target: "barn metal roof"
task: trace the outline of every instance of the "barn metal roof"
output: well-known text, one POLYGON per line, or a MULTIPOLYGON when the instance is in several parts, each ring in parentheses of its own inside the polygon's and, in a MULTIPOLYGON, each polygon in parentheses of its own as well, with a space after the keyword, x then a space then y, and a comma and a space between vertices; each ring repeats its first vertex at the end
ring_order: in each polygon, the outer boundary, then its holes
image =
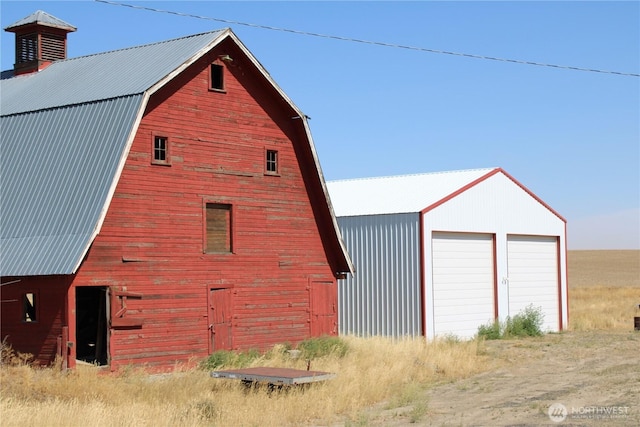
POLYGON ((410 213, 417 213, 453 194, 496 170, 496 168, 477 169, 406 175, 331 181, 327 184, 334 208, 337 217, 385 214, 410 213))
POLYGON ((211 46, 225 31, 215 31, 168 41, 54 62, 42 71, 2 80, 0 88, 2 93, 0 108, 2 116, 46 109, 75 104, 89 103, 95 101, 141 93, 145 91, 193 58, 197 53, 211 46))
POLYGON ((0 276, 71 274, 76 271, 97 232, 116 182, 129 142, 133 137, 149 89, 193 61, 216 43, 226 31, 222 30, 142 46, 55 62, 41 72, 0 80, 0 124, 2 131, 0 138, 0 169, 2 173, 2 185, 0 189, 0 276))
POLYGON ((141 94, 85 104, 46 110, 41 112, 2 117, 2 136, 0 140, 0 168, 2 172, 2 186, 0 202, 1 252, 1 274, 10 276, 28 273, 35 275, 72 273, 78 265, 91 241, 129 136, 142 101, 141 94))

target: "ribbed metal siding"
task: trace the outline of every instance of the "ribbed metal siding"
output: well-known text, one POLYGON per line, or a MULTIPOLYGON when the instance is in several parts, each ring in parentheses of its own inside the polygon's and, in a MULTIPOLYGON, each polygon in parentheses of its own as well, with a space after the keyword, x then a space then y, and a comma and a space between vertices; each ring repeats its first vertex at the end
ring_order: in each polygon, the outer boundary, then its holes
POLYGON ((348 251, 353 258, 356 270, 355 275, 339 282, 338 286, 339 310, 339 329, 341 334, 396 336, 422 336, 421 318, 420 265, 420 246, 418 214, 384 215, 348 217, 337 218, 348 251))
POLYGON ((142 95, 0 118, 2 133, 0 137, 0 169, 2 173, 0 195, 0 276, 59 274, 71 274, 82 257, 99 219, 138 112, 141 107, 142 95))

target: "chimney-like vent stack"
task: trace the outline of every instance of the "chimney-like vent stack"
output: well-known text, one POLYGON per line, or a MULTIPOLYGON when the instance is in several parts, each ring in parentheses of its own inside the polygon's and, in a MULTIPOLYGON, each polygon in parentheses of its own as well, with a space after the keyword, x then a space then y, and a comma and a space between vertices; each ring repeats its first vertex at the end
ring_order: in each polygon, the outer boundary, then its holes
POLYGON ((75 27, 43 11, 38 11, 5 28, 5 31, 15 33, 16 40, 15 45, 15 55, 14 74, 17 75, 40 71, 56 60, 66 59, 67 53, 67 33, 76 31, 75 27))

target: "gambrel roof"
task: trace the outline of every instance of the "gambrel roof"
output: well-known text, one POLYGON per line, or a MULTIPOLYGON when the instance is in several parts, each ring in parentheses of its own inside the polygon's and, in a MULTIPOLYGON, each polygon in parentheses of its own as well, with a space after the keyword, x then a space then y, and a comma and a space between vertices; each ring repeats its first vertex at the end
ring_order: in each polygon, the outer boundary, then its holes
POLYGON ((0 106, 0 168, 2 172, 0 196, 0 276, 65 275, 76 272, 101 226, 149 97, 156 91, 224 40, 230 39, 235 42, 264 78, 291 108, 308 140, 311 160, 317 167, 317 174, 313 185, 317 192, 325 196, 327 206, 321 207, 325 229, 331 230, 332 263, 337 273, 353 272, 353 267, 342 242, 306 119, 230 29, 225 29, 147 45, 54 62, 42 71, 1 80, 0 90, 2 96, 0 106))

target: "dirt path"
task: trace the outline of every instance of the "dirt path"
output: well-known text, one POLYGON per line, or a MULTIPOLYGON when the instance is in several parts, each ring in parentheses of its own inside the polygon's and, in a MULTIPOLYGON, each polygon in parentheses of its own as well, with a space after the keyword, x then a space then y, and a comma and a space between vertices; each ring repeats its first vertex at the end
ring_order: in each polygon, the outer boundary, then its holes
POLYGON ((384 410, 382 405, 368 413, 368 426, 398 426, 413 425, 436 426, 537 426, 541 425, 564 426, 640 426, 640 332, 600 332, 572 333, 546 336, 538 339, 487 342, 487 352, 497 366, 487 372, 462 380, 433 387, 424 394, 426 413, 416 417, 416 406, 384 410), (554 404, 554 421, 549 415, 549 409, 554 404))

